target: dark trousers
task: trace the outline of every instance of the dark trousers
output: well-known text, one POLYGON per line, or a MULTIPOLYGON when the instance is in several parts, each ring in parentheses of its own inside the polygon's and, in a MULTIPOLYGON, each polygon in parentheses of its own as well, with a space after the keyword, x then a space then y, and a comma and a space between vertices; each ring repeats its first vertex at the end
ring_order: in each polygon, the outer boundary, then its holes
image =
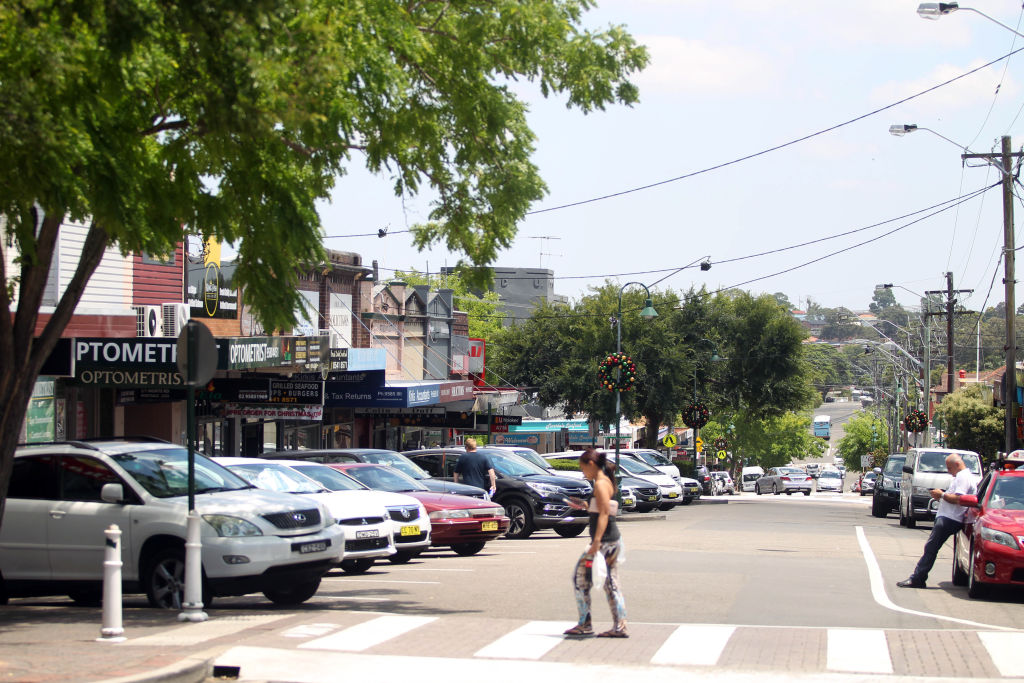
POLYGON ((958 532, 962 527, 962 523, 951 518, 941 516, 936 518, 928 540, 925 545, 924 552, 910 578, 915 581, 926 582, 929 573, 933 566, 939 551, 946 540, 958 532))

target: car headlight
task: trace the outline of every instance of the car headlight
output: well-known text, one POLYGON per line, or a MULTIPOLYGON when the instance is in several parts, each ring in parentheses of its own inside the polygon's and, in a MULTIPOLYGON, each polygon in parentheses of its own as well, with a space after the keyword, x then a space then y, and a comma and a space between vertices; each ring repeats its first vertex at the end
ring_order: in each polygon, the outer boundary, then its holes
POLYGON ((926 487, 914 486, 912 489, 913 495, 924 496, 930 496, 930 489, 926 487))
POLYGON ((543 495, 564 495, 560 488, 557 486, 549 484, 527 482, 528 486, 537 492, 543 495))
POLYGON ((471 517, 470 516, 469 510, 463 509, 456 509, 452 510, 440 510, 429 513, 428 517, 433 520, 439 520, 465 518, 471 517))
POLYGON ((634 493, 632 489, 628 487, 621 487, 621 497, 633 497, 634 493))
POLYGON ((993 529, 981 524, 980 529, 982 539, 1003 545, 1014 549, 1018 549, 1018 544, 1012 535, 1006 532, 993 529))
POLYGON ((262 536, 262 532, 257 526, 246 520, 233 516, 214 514, 203 515, 203 519, 214 528, 218 536, 226 537, 262 536))
POLYGON ((895 480, 889 477, 885 477, 883 480, 883 486, 889 488, 895 488, 895 480))

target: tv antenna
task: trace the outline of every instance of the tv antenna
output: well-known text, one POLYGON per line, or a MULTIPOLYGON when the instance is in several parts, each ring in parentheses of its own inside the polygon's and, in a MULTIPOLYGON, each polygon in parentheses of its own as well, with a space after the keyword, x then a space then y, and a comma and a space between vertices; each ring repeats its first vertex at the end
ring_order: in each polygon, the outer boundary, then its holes
MULTIPOLYGON (((539 255, 539 267, 543 268, 543 256, 553 256, 553 253, 544 251, 548 246, 546 241, 542 246, 539 255)), ((561 240, 561 237, 553 236, 527 236, 528 239, 549 240, 561 240)), ((558 256, 563 256, 563 254, 558 254, 558 256)))

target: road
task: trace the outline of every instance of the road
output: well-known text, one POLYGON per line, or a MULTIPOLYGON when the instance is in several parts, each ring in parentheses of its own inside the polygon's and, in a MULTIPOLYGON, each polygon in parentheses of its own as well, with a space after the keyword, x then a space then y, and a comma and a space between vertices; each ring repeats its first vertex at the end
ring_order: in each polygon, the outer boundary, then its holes
MULTIPOLYGON (((898 589, 894 584, 908 575, 921 552, 930 525, 911 530, 900 527, 896 518, 871 518, 866 497, 816 493, 809 497, 734 495, 724 503, 706 502, 621 524, 628 550, 620 573, 627 601, 631 639, 616 641, 597 639, 566 641, 558 635, 576 620, 569 574, 586 541, 543 532, 527 540, 492 542, 479 556, 466 558, 439 551, 402 566, 382 565, 361 576, 329 575, 315 598, 299 609, 281 610, 256 597, 217 600, 208 623, 184 626, 173 637, 178 646, 221 644, 220 666, 240 666, 240 680, 298 683, 334 680, 341 667, 350 679, 362 672, 372 680, 466 680, 478 676, 489 681, 581 677, 579 666, 601 664, 625 675, 657 675, 668 666, 690 675, 727 675, 738 681, 755 671, 759 681, 849 675, 858 680, 945 676, 960 679, 1024 675, 1024 660, 1016 656, 1024 642, 1024 599, 1019 593, 1003 594, 993 601, 974 601, 949 581, 950 551, 944 548, 926 590, 898 589)), ((611 624, 602 592, 594 594, 595 629, 602 630, 611 624)))

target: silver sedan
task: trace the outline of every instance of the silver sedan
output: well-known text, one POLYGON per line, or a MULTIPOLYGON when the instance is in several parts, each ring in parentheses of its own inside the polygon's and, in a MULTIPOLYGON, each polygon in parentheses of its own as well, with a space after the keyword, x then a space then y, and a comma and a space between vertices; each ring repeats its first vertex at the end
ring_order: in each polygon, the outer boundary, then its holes
POLYGON ((775 495, 783 493, 790 495, 795 492, 802 492, 805 496, 810 496, 813 486, 813 479, 802 469, 795 467, 773 467, 755 482, 755 493, 761 495, 769 492, 775 495))

